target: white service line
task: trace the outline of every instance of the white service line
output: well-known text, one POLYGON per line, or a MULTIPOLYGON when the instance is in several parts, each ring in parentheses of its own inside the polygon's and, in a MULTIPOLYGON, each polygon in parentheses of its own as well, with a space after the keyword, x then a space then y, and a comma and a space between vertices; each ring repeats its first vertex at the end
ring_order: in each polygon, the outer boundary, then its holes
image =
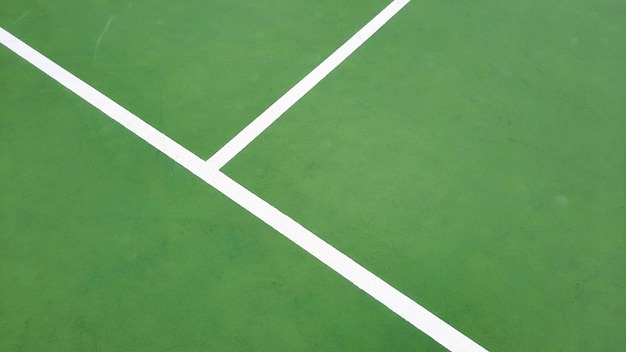
POLYGON ((376 16, 361 29, 338 49, 280 98, 227 143, 217 152, 207 160, 207 164, 216 169, 220 169, 231 160, 290 108, 313 88, 375 33, 411 0, 394 0, 376 16))
POLYGON ((67 71, 0 27, 0 42, 8 48, 95 107, 165 154, 248 211, 292 241, 400 316, 417 328, 451 351, 486 351, 485 349, 400 292, 275 208, 218 170, 208 166, 206 162, 186 149, 115 102, 67 71))

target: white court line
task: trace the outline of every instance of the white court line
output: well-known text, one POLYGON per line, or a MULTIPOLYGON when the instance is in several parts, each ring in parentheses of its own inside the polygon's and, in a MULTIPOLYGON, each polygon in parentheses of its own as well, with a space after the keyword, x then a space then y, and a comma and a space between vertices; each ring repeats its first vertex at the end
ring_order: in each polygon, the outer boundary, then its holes
POLYGON ((400 292, 272 206, 218 170, 207 166, 206 162, 98 91, 24 43, 0 27, 0 42, 8 48, 123 126, 197 176, 305 250, 423 332, 451 351, 486 351, 485 349, 400 292))
POLYGON ((217 152, 206 161, 213 168, 220 169, 233 158, 306 94, 364 43, 407 4, 411 0, 394 0, 384 9, 338 49, 306 76, 240 132, 217 152))
POLYGON ((225 195, 273 228, 355 285, 440 344, 451 351, 478 352, 486 350, 438 317, 381 279, 347 256, 268 203, 219 171, 210 174, 210 179, 202 178, 207 182, 225 195))

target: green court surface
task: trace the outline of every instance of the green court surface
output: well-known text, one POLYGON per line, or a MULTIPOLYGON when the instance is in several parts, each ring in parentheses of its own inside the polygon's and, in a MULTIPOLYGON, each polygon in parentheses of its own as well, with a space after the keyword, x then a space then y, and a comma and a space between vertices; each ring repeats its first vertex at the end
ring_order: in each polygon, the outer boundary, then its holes
MULTIPOLYGON (((528 1, 521 3, 414 0, 376 34, 224 168, 224 172, 490 351, 622 351, 626 345, 626 87, 626 8, 621 1, 528 1)), ((0 351, 440 351, 442 347, 211 187, 0 45, 0 351)), ((161 1, 120 1, 50 2, 9 0, 0 4, 0 25, 204 159, 210 156, 387 5, 386 0, 348 1, 193 1, 183 4, 161 1)))
POLYGON ((361 1, 359 6, 349 2, 337 5, 331 0, 318 1, 314 3, 270 0, 241 2, 189 0, 184 6, 170 1, 125 1, 64 1, 42 4, 38 2, 9 1, 0 15, 3 27, 59 64, 201 157, 207 158, 330 54, 386 5, 386 0, 361 1), (28 15, 16 24, 11 24, 29 9, 28 15))

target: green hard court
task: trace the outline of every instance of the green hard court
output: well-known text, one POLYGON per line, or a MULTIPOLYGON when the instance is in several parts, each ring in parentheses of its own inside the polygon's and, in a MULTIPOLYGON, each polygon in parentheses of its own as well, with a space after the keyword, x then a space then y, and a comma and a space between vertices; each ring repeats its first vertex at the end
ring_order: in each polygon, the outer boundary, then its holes
MULTIPOLYGON (((413 0, 361 47, 223 169, 225 173, 488 350, 493 351, 623 351, 626 340, 626 4, 616 0, 526 1, 517 3, 494 1, 413 0)), ((440 345, 252 215, 15 54, 0 45, 0 351, 441 351, 440 345)), ((79 1, 6 0, 0 3, 0 26, 201 157, 208 158, 385 7, 390 0, 304 1, 79 1)))

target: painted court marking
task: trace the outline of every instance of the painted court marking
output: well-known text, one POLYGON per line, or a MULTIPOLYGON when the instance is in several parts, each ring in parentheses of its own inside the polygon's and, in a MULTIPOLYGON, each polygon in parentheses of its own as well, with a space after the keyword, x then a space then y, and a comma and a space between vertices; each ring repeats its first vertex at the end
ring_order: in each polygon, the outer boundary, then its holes
POLYGON ((411 0, 396 0, 391 3, 339 48, 273 104, 241 131, 218 151, 207 160, 208 164, 216 169, 220 169, 231 160, 275 121, 321 81, 364 43, 407 4, 411 0))
MULTIPOLYGON (((126 109, 61 67, 0 27, 0 42, 12 51, 76 94, 99 110, 178 163, 286 237, 377 300, 420 330, 451 351, 486 351, 485 349, 384 281, 376 276, 289 217, 218 170, 219 163, 210 163, 203 160, 126 109)), ((246 137, 243 142, 236 142, 235 147, 243 149, 253 138, 246 137)), ((406 4, 409 0, 393 1, 393 9, 400 4, 406 4)), ((288 98, 287 102, 293 104, 298 99, 288 98)), ((263 131, 255 128, 256 136, 263 131)), ((323 76, 313 79, 322 80, 323 76)), ((281 115, 273 117, 274 121, 281 115)))

